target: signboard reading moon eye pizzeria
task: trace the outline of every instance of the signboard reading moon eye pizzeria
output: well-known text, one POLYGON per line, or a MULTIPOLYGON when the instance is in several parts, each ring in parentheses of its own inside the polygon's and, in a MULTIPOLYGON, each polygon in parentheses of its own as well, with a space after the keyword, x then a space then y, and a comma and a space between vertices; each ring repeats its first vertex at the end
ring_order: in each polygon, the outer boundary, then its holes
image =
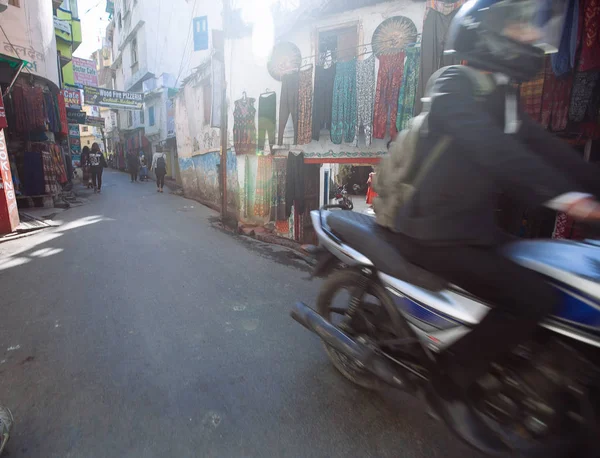
POLYGON ((127 92, 100 88, 87 86, 84 86, 84 103, 87 105, 93 105, 110 108, 136 110, 143 110, 143 93, 127 92))

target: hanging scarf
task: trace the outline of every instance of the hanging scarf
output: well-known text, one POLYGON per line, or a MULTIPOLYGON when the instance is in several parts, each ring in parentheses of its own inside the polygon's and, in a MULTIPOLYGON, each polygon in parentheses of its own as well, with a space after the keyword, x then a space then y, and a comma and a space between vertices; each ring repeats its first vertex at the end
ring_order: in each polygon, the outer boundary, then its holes
POLYGON ((579 9, 579 0, 568 0, 566 4, 565 18, 558 53, 552 55, 551 58, 553 71, 558 78, 567 74, 570 70, 574 68, 578 37, 579 9))
MULTIPOLYGON (((272 172, 272 177, 271 181, 272 185, 271 196, 271 212, 270 219, 277 222, 281 221, 285 221, 287 226, 286 210, 285 203, 286 185, 287 157, 276 157, 273 159, 272 172)), ((288 232, 282 227, 277 229, 281 232, 288 232)))
POLYGON ((254 205, 254 216, 265 217, 270 216, 271 200, 272 160, 273 160, 271 155, 262 155, 258 157, 258 163, 256 179, 256 195, 254 205))
POLYGON ((398 132, 408 127, 408 124, 414 115, 414 109, 417 87, 419 79, 420 61, 420 48, 415 47, 406 49, 406 58, 404 71, 398 101, 398 112, 396 120, 396 124, 398 132))
POLYGON ((581 0, 582 3, 580 7, 579 24, 581 30, 580 37, 580 43, 581 47, 578 70, 583 71, 596 70, 600 69, 600 0, 581 0))
POLYGON ((544 79, 545 73, 543 69, 533 80, 521 84, 520 91, 520 101, 525 112, 536 122, 540 122, 542 106, 542 98, 544 86, 544 79))

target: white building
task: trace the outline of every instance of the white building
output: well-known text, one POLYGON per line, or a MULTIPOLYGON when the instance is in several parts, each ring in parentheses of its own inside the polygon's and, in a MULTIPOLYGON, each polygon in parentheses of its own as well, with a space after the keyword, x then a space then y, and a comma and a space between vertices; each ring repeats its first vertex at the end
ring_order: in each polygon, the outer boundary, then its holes
MULTIPOLYGON (((117 122, 121 143, 129 147, 142 148, 149 156, 159 148, 169 152, 168 175, 177 176, 176 145, 167 134, 167 113, 173 113, 165 106, 169 103, 168 90, 177 87, 201 61, 201 56, 194 52, 194 18, 208 15, 218 2, 192 2, 188 0, 172 0, 168 2, 157 0, 116 0, 114 4, 114 10, 111 22, 107 29, 107 35, 112 45, 113 71, 113 85, 116 90, 147 93, 149 102, 143 111, 132 111, 118 110, 117 122), (149 116, 153 117, 154 125, 149 125, 149 116), (146 130, 148 128, 152 139, 147 139, 146 130), (161 126, 156 125, 159 115, 161 126), (161 106, 157 106, 159 99, 161 106)), ((219 24, 209 24, 212 29, 219 24)))

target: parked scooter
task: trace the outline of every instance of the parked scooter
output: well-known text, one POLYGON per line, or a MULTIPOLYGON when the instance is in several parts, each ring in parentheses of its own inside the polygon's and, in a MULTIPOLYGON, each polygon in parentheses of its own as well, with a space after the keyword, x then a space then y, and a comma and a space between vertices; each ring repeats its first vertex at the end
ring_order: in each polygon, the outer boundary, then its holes
MULTIPOLYGON (((488 306, 463 290, 448 284, 442 279, 404 260, 389 239, 390 233, 376 224, 374 218, 356 212, 329 211, 329 206, 310 214, 320 245, 309 249, 319 259, 312 276, 325 277, 314 310, 299 302, 290 311, 293 318, 322 339, 331 362, 347 379, 364 388, 373 389, 390 386, 418 396, 433 388, 429 385, 430 374, 435 371, 438 354, 466 333, 486 315, 488 306), (344 290, 349 298, 341 305, 336 300, 344 290)), ((506 256, 546 277, 562 295, 563 303, 553 316, 544 321, 531 341, 518 347, 509 357, 494 363, 489 373, 478 382, 477 394, 464 409, 464 419, 456 425, 447 419, 447 424, 459 437, 479 450, 492 455, 562 457, 597 456, 597 444, 588 442, 597 438, 600 391, 600 275, 600 242, 577 242, 542 240, 517 241, 507 247, 506 256)))
POLYGON ((341 208, 345 210, 353 210, 353 203, 351 199, 348 195, 348 193, 346 189, 346 185, 338 186, 335 198, 337 199, 337 205, 341 208))

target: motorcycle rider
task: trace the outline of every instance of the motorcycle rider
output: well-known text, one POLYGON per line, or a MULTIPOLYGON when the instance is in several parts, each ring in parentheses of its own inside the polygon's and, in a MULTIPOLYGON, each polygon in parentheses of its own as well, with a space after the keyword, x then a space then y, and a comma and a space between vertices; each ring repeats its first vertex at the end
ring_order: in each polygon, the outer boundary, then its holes
POLYGON ((493 308, 472 331, 452 344, 439 358, 440 371, 432 377, 437 410, 456 421, 475 381, 487 372, 490 364, 529 338, 539 323, 558 303, 557 293, 540 275, 502 256, 501 249, 506 240, 494 222, 498 193, 503 193, 531 207, 546 206, 580 220, 600 220, 600 206, 593 196, 600 195, 600 170, 583 160, 564 142, 555 138, 517 109, 517 91, 513 85, 531 79, 542 69, 551 33, 563 30, 557 21, 563 11, 540 10, 539 6, 551 3, 532 0, 472 0, 462 7, 451 23, 447 48, 452 50, 472 68, 486 73, 495 86, 491 93, 483 97, 476 93, 473 81, 458 67, 448 67, 434 83, 428 117, 428 134, 418 142, 415 160, 420 164, 442 136, 450 136, 453 140, 422 177, 409 202, 400 209, 395 230, 397 247, 405 258, 489 303, 493 308))

